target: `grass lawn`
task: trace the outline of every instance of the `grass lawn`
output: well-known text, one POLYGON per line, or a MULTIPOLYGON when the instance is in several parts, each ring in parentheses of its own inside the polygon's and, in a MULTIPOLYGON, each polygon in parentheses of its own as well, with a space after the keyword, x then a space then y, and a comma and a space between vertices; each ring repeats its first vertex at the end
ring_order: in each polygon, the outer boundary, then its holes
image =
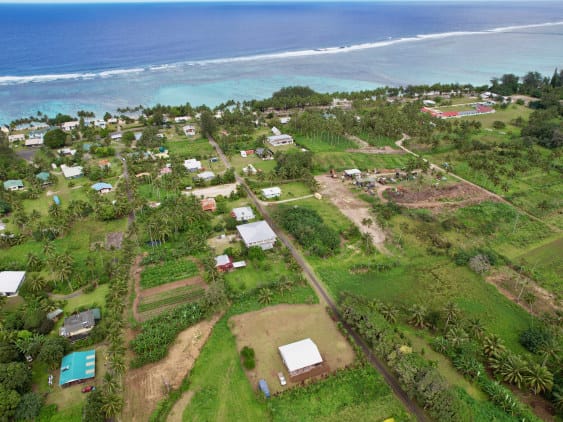
POLYGON ((234 154, 229 157, 229 160, 235 169, 238 173, 242 172, 242 169, 250 164, 252 164, 256 169, 261 170, 267 173, 271 172, 275 168, 276 164, 276 160, 263 160, 255 155, 251 155, 244 158, 239 155, 241 154, 234 154))
POLYGON ((109 290, 109 284, 103 284, 95 289, 92 293, 86 294, 82 294, 67 300, 63 310, 67 316, 73 312, 77 309, 82 308, 88 308, 99 307, 103 309, 105 306, 105 299, 107 294, 109 290))
POLYGON ((349 149, 357 148, 357 144, 353 141, 341 136, 329 133, 321 133, 316 136, 297 135, 294 137, 296 144, 315 153, 322 152, 328 152, 345 151, 349 149))
POLYGON ((386 169, 394 169, 401 168, 405 165, 409 158, 406 154, 399 155, 389 154, 369 154, 341 152, 324 152, 313 155, 313 165, 315 173, 323 173, 327 172, 332 168, 339 172, 351 168, 357 168, 361 170, 386 169))
POLYGON ((191 140, 180 140, 170 141, 165 144, 171 156, 178 156, 185 159, 190 158, 209 158, 216 155, 215 149, 212 147, 207 139, 201 138, 199 139, 191 140))
POLYGON ((355 354, 352 348, 330 317, 322 305, 287 305, 283 304, 235 316, 229 320, 229 326, 236 339, 238 352, 245 346, 249 346, 255 350, 256 367, 246 372, 252 386, 257 385, 259 379, 265 379, 272 394, 300 386, 298 382, 292 382, 278 351, 277 347, 307 338, 311 338, 315 343, 331 372, 341 369, 353 363, 355 359, 355 354), (283 372, 288 386, 282 387, 277 376, 277 372, 283 372), (283 326, 278 323, 284 321, 283 326))
POLYGON ((280 256, 272 252, 268 252, 263 262, 246 260, 247 267, 238 269, 225 274, 225 278, 228 284, 234 289, 240 291, 244 291, 248 289, 252 289, 262 285, 269 284, 277 280, 283 275, 289 276, 291 273, 286 264, 280 256))
POLYGON ((348 369, 328 378, 301 388, 289 390, 278 396, 273 397, 270 401, 270 407, 273 420, 283 422, 297 422, 320 421, 324 422, 357 421, 412 421, 416 419, 407 413, 384 380, 373 368, 367 366, 348 369))
MULTIPOLYGON (((284 200, 296 198, 312 194, 312 192, 308 186, 302 182, 278 183, 274 182, 270 186, 276 186, 280 187, 281 191, 281 195, 279 200, 284 200)), ((262 188, 255 189, 260 197, 262 188)), ((275 199, 266 201, 275 203, 277 200, 275 199)))

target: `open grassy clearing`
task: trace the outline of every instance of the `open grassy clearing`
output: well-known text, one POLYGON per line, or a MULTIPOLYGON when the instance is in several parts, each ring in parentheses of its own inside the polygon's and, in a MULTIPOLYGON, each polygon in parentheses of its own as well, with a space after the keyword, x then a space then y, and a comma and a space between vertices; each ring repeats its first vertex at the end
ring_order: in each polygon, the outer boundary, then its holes
POLYGON ((351 421, 411 421, 415 419, 405 411, 382 378, 373 368, 366 366, 342 371, 328 378, 298 389, 293 389, 271 399, 270 406, 273 421, 288 421, 303 422, 307 421, 338 422, 346 420, 351 421))
POLYGON ((99 307, 103 308, 105 305, 105 299, 110 287, 109 284, 99 285, 92 293, 87 294, 83 293, 77 296, 66 300, 66 304, 64 308, 65 314, 67 315, 78 309, 89 309, 95 307, 99 307))
POLYGON ((332 152, 345 151, 349 149, 357 148, 357 144, 353 141, 342 136, 329 133, 319 133, 319 134, 304 136, 306 135, 296 135, 294 138, 296 144, 315 153, 324 152, 332 152))
POLYGON ((322 153, 318 153, 313 156, 313 167, 316 174, 330 171, 333 167, 336 171, 341 171, 352 168, 357 168, 361 170, 386 169, 393 169, 402 168, 408 160, 408 157, 404 155, 382 154, 369 154, 342 152, 326 152, 322 153))
POLYGON ((393 148, 397 148, 396 143, 395 145, 396 140, 388 137, 380 136, 375 136, 369 133, 362 133, 357 137, 366 142, 371 146, 378 147, 382 147, 389 146, 393 148))
POLYGON ((246 260, 247 267, 238 269, 225 274, 225 279, 231 288, 241 292, 271 283, 283 276, 288 276, 292 273, 287 267, 287 265, 281 257, 269 253, 264 261, 254 261, 246 260))
POLYGON ((198 274, 199 270, 195 262, 194 261, 186 259, 179 260, 159 265, 150 265, 144 268, 141 274, 141 288, 145 289, 161 285, 178 280, 192 277, 198 274))
POLYGON ((210 158, 216 155, 214 148, 210 145, 208 140, 204 138, 198 138, 200 139, 178 140, 170 141, 165 144, 171 156, 177 156, 185 159, 198 157, 203 158, 210 158))
POLYGON ((268 174, 270 172, 275 168, 276 164, 276 160, 263 160, 255 155, 250 155, 246 157, 241 157, 240 154, 234 154, 229 157, 229 160, 237 172, 241 172, 243 168, 251 164, 258 170, 261 170, 268 174))
POLYGON ((249 346, 255 350, 256 362, 256 368, 245 372, 252 386, 257 385, 259 379, 265 379, 272 394, 300 385, 291 381, 278 351, 277 347, 307 338, 311 338, 319 349, 321 355, 331 371, 343 368, 353 363, 355 356, 352 348, 331 319, 322 305, 278 305, 257 311, 234 316, 229 321, 229 326, 236 339, 238 352, 245 346, 249 346), (278 371, 283 373, 287 381, 287 386, 281 387, 277 375, 278 371), (284 321, 283 326, 278 322, 284 321))
POLYGON ((205 290, 203 288, 196 286, 186 286, 164 292, 160 294, 141 299, 138 308, 138 313, 145 313, 149 311, 162 310, 161 308, 165 308, 178 305, 182 303, 191 302, 200 299, 203 295, 205 290))

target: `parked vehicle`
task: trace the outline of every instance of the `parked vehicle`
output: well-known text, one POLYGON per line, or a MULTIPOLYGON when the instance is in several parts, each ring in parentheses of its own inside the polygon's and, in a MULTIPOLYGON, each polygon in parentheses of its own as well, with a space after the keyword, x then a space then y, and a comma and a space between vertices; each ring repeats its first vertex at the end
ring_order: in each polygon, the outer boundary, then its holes
POLYGON ((278 375, 277 373, 281 386, 285 386, 287 383, 285 378, 282 372, 278 372, 278 375))
POLYGON ((81 391, 83 392, 81 393, 88 393, 92 391, 95 391, 95 386, 91 385, 89 386, 83 387, 81 391))
POLYGON ((260 379, 258 384, 259 386, 259 388, 263 393, 265 397, 266 398, 270 398, 270 392, 267 383, 264 379, 260 379))

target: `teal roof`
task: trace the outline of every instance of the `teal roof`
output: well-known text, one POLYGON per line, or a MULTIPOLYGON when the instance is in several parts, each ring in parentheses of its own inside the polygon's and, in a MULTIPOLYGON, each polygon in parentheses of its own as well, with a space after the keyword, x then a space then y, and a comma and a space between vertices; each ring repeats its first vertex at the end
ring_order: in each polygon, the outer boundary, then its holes
POLYGON ((48 181, 50 174, 47 172, 41 172, 36 175, 36 178, 42 181, 48 181))
POLYGON ((17 187, 19 186, 23 187, 23 183, 22 180, 16 179, 18 180, 8 180, 4 182, 4 187, 5 189, 9 189, 13 187, 17 187))
POLYGON ((90 350, 88 351, 75 352, 65 356, 62 360, 61 365, 59 384, 62 386, 69 383, 95 377, 95 365, 96 361, 95 356, 95 350, 90 350))

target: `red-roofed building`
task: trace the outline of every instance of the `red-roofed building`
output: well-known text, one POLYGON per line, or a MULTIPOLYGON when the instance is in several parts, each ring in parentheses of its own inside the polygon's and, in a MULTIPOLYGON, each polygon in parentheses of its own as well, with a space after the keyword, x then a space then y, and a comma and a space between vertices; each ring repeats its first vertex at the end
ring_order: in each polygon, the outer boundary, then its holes
POLYGON ((447 111, 449 112, 445 112, 441 113, 440 117, 445 118, 458 117, 459 115, 459 113, 455 111, 447 111))
POLYGON ((216 202, 214 198, 206 198, 201 201, 202 210, 205 211, 210 211, 214 212, 216 209, 216 202))
POLYGON ((476 111, 479 113, 489 113, 493 112, 493 109, 490 107, 479 104, 479 105, 476 106, 476 111))

